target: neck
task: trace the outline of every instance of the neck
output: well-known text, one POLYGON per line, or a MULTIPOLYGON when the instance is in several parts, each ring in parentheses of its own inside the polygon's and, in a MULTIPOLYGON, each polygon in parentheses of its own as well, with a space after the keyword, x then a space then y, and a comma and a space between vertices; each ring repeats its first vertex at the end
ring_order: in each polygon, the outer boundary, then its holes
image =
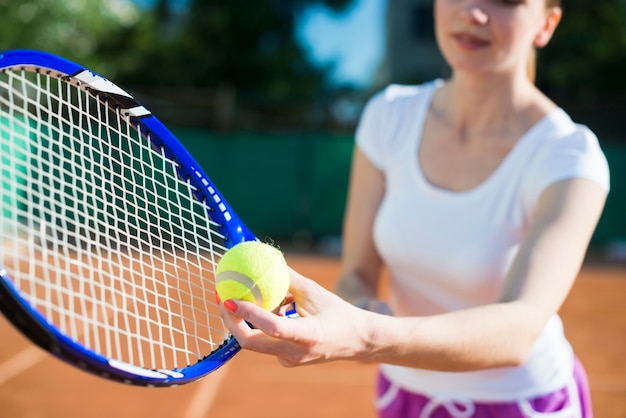
POLYGON ((449 82, 442 98, 448 110, 448 116, 453 123, 479 130, 501 126, 517 122, 528 110, 539 105, 545 106, 547 100, 523 73, 515 77, 490 74, 489 76, 471 75, 460 73, 456 73, 449 82))

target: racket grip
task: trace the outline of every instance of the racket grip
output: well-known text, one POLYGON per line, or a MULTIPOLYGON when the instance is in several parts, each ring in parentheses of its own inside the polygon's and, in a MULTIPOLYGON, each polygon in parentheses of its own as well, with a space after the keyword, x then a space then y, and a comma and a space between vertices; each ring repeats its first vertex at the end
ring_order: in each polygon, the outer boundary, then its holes
POLYGON ((292 306, 293 307, 285 312, 285 317, 290 318, 299 318, 300 316, 297 311, 295 303, 293 303, 292 306))

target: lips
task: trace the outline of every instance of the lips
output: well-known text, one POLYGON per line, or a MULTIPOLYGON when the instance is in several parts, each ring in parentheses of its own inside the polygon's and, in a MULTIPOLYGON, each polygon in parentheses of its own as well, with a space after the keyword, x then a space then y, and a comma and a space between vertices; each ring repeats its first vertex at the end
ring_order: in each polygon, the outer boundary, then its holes
POLYGON ((463 32, 453 33, 452 37, 461 48, 469 50, 475 50, 479 49, 484 48, 490 45, 489 41, 481 37, 474 35, 470 33, 463 32))

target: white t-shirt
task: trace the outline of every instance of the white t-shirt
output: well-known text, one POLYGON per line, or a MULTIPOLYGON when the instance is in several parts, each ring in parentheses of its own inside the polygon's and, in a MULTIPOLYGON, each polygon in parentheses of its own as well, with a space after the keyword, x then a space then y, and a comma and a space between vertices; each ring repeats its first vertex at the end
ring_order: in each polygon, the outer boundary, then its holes
MULTIPOLYGON (((574 123, 562 109, 552 111, 521 137, 496 170, 483 183, 468 191, 456 192, 438 188, 427 181, 419 166, 418 151, 424 122, 433 94, 443 81, 437 80, 420 86, 392 85, 372 98, 364 110, 357 132, 357 145, 377 168, 385 174, 386 191, 374 224, 375 244, 388 269, 391 283, 390 304, 395 314, 401 316, 431 315, 495 302, 504 278, 515 256, 542 191, 555 181, 577 177, 589 179, 609 190, 608 164, 595 136, 588 128, 574 123)), ((391 381, 407 389, 433 396, 455 394, 486 401, 508 400, 539 395, 564 387, 573 373, 573 352, 564 336, 560 318, 555 314, 548 322, 526 363, 519 367, 501 368, 469 372, 436 372, 382 364, 382 369, 391 381)))

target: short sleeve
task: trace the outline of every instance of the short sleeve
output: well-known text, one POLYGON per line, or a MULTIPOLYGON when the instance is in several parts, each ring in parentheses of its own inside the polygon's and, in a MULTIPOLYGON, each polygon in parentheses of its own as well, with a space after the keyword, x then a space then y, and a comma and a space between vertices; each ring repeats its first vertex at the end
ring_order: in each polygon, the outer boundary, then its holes
POLYGON ((385 125, 382 123, 384 107, 384 92, 379 92, 368 101, 363 111, 358 125, 356 131, 356 143, 359 148, 367 157, 373 165, 380 169, 383 167, 383 149, 384 133, 382 127, 385 125))
POLYGON ((392 84, 370 98, 363 111, 356 132, 356 143, 359 148, 376 167, 382 170, 387 163, 393 158, 394 154, 401 153, 404 149, 414 138, 410 131, 414 124, 427 109, 427 104, 435 89, 442 84, 440 80, 435 80, 421 85, 406 85, 392 84))
POLYGON ((595 134, 584 125, 576 125, 576 129, 567 136, 546 138, 546 142, 540 147, 531 165, 529 190, 531 202, 537 202, 541 194, 547 187, 556 182, 567 179, 576 178, 583 178, 593 181, 608 192, 610 188, 610 177, 608 163, 595 134))

